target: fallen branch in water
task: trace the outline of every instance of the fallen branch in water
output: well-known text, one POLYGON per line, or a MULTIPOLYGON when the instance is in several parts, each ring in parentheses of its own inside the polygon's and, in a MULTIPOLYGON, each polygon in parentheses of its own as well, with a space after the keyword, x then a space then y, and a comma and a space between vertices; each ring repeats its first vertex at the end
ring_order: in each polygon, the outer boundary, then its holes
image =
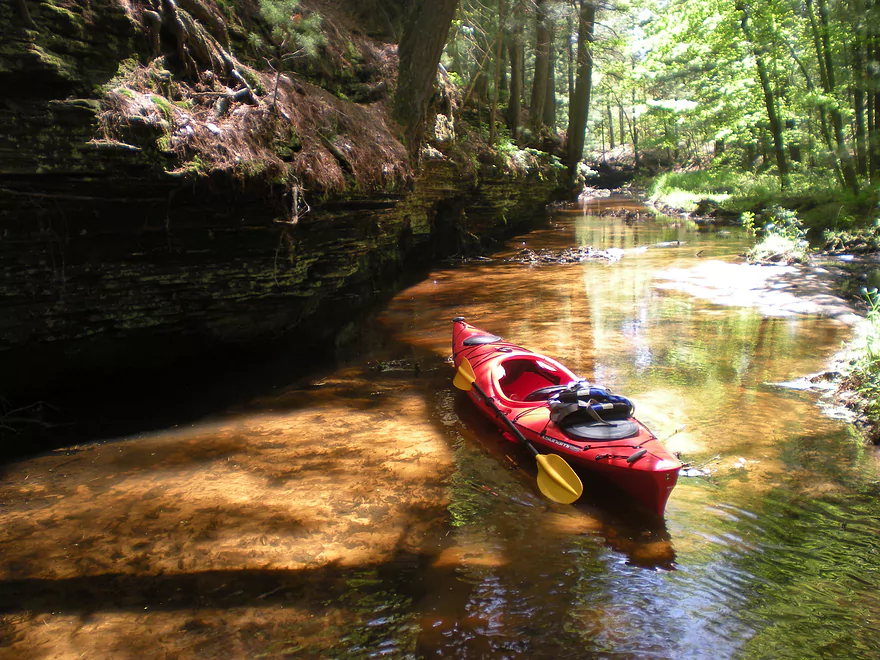
POLYGON ((578 263, 590 260, 599 260, 616 261, 620 259, 623 251, 613 250, 600 250, 587 245, 586 247, 568 248, 558 251, 543 249, 537 252, 528 248, 522 249, 514 256, 506 261, 524 264, 561 264, 578 263))
POLYGON ((39 426, 45 428, 53 428, 61 425, 49 422, 42 418, 42 416, 47 408, 57 412, 58 408, 44 401, 38 401, 28 405, 10 409, 8 400, 0 398, 0 406, 3 410, 0 414, 0 430, 5 430, 16 434, 20 432, 14 425, 28 425, 39 426))

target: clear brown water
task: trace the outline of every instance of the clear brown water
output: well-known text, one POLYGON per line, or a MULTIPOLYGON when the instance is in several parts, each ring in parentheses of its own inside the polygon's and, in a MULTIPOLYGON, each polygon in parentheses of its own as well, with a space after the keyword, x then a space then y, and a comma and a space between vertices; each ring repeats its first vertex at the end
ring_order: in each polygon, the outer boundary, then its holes
MULTIPOLYGON (((846 424, 823 415, 814 395, 772 385, 823 369, 851 330, 838 321, 812 316, 772 318, 748 307, 725 306, 657 286, 659 272, 714 260, 731 261, 746 245, 744 237, 641 221, 635 225, 573 211, 557 214, 554 226, 516 239, 491 261, 448 265, 400 294, 347 344, 340 367, 303 378, 272 373, 274 386, 188 423, 107 441, 91 442, 0 467, 0 658, 286 657, 391 658, 874 658, 880 651, 880 471, 877 457, 846 424), (506 442, 451 388, 450 320, 458 315, 505 338, 554 356, 578 373, 634 399, 639 417, 706 476, 681 478, 662 521, 640 513, 625 501, 593 485, 575 507, 550 504, 537 493, 531 457, 506 442), (625 249, 621 261, 528 267, 503 260, 521 247, 557 249, 579 244, 625 249), (678 239, 679 247, 635 249, 678 239)), ((193 409, 212 409, 208 391, 191 393, 193 409)))

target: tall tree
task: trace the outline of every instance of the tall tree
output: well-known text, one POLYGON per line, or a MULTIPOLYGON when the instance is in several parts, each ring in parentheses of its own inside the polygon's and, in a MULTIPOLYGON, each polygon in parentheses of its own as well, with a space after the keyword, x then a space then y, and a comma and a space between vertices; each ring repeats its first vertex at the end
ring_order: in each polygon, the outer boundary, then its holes
POLYGON ((863 177, 868 175, 867 123, 866 116, 865 91, 867 87, 867 76, 864 63, 864 43, 863 34, 859 34, 860 38, 856 39, 852 45, 853 91, 852 95, 853 111, 855 122, 856 158, 858 173, 863 177))
POLYGON ((492 105, 490 115, 490 143, 495 143, 496 125, 495 126, 498 102, 502 63, 503 39, 505 15, 505 0, 499 0, 498 13, 498 23, 499 23, 496 47, 496 53, 493 96, 492 105))
POLYGON ((880 82, 876 73, 880 68, 880 2, 876 0, 867 0, 865 17, 867 29, 866 40, 866 51, 869 62, 875 73, 866 94, 869 162, 872 183, 880 183, 880 82))
POLYGON ((578 39, 575 93, 569 104, 569 118, 566 163, 569 169, 569 178, 573 183, 577 170, 577 166, 583 155, 587 121, 592 85, 593 61, 592 48, 594 37, 596 7, 591 0, 579 0, 578 27, 578 39))
POLYGON ((606 109, 607 121, 609 136, 609 147, 611 150, 615 149, 615 140, 614 127, 613 116, 610 103, 606 101, 606 109))
MULTIPOLYGON (((818 0, 818 21, 812 0, 805 0, 806 8, 809 18, 814 41, 821 79, 825 93, 829 99, 835 94, 836 82, 835 68, 832 57, 828 9, 825 0, 818 0)), ((844 136, 843 123, 843 117, 837 104, 832 102, 829 109, 836 145, 836 154, 845 183, 854 192, 858 192, 858 183, 852 157, 844 136)))
POLYGON ((548 11, 545 26, 549 35, 547 89, 545 95, 542 123, 552 130, 555 130, 557 105, 556 100, 556 67, 558 56, 558 49, 554 43, 553 36, 556 31, 556 18, 553 11, 548 11))
POLYGON ((549 57, 547 83, 542 121, 543 124, 552 130, 555 130, 557 105, 556 100, 556 83, 555 70, 557 49, 551 42, 549 57))
POLYGON ((566 37, 566 62, 567 84, 568 97, 571 98, 574 94, 574 55, 572 37, 575 33, 574 16, 572 12, 568 12, 566 16, 566 22, 567 28, 566 37))
POLYGON ((535 65, 531 98, 529 111, 532 127, 537 131, 542 127, 544 107, 546 98, 550 58, 551 34, 548 25, 547 0, 535 0, 536 33, 535 50, 535 65))
POLYGON ((452 20, 459 0, 413 0, 404 22, 402 35, 398 49, 398 84, 394 102, 394 116, 403 127, 406 146, 412 157, 417 155, 424 135, 429 105, 437 75, 438 66, 452 20))
POLYGON ((776 99, 771 85, 764 53, 761 44, 757 42, 751 26, 752 9, 750 4, 741 0, 737 0, 736 8, 740 13, 740 21, 741 27, 747 41, 751 44, 762 91, 774 146, 774 151, 781 183, 784 188, 787 184, 789 170, 786 158, 782 130, 776 99))
POLYGON ((524 58, 523 53, 524 48, 523 35, 523 9, 521 0, 515 0, 512 9, 511 28, 508 51, 508 57, 510 64, 510 96, 508 105, 507 118, 509 128, 514 139, 517 139, 521 121, 522 98, 524 86, 523 63, 524 58))

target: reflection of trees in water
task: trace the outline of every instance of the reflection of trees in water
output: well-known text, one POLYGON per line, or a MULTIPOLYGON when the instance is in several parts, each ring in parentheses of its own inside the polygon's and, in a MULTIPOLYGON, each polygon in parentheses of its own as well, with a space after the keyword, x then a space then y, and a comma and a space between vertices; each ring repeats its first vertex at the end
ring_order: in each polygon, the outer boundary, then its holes
MULTIPOLYGON (((522 594, 513 576, 529 576, 528 543, 544 552, 533 561, 551 575, 561 565, 568 570, 551 597, 565 603, 565 610, 549 608, 564 621, 562 639, 575 635, 583 653, 654 653, 662 657, 733 657, 746 651, 770 658, 820 655, 834 628, 851 626, 856 656, 876 635, 857 616, 875 605, 876 578, 868 577, 863 585, 857 551, 839 552, 832 565, 855 596, 857 615, 848 614, 836 588, 823 591, 820 563, 805 565, 811 576, 795 571, 810 527, 830 534, 834 523, 814 524, 813 513, 794 524, 801 534, 762 533, 766 525, 772 529, 828 488, 845 502, 870 481, 855 443, 837 423, 823 418, 810 396, 765 385, 817 370, 846 332, 837 322, 813 317, 767 318, 752 309, 717 306, 681 293, 658 291, 652 284, 656 271, 685 261, 700 249, 715 250, 712 236, 688 234, 687 241, 702 241, 689 253, 679 250, 629 255, 610 268, 593 264, 516 269, 498 262, 461 269, 408 291, 408 302, 430 326, 445 326, 458 313, 490 331, 558 358, 586 377, 597 379, 634 398, 642 417, 663 437, 684 423, 688 427, 666 444, 698 463, 714 458, 708 478, 681 479, 671 499, 669 533, 627 524, 606 511, 615 500, 600 490, 570 511, 583 513, 581 528, 568 521, 565 541, 550 534, 554 513, 537 507, 530 474, 506 469, 519 448, 500 439, 493 425, 456 407, 466 441, 457 458, 459 484, 453 487, 453 512, 466 532, 471 555, 467 574, 486 588, 456 587, 460 604, 507 586, 506 612, 522 594), (777 657, 772 651, 776 608, 784 631, 777 657), (790 565, 792 575, 770 575, 754 567, 790 565), (831 618, 823 621, 795 605, 800 598, 831 618), (798 630, 815 622, 817 633, 805 635, 803 648, 798 647, 798 630), (643 556, 647 567, 666 567, 665 557, 676 571, 655 572, 637 568, 643 556), (517 503, 525 492, 532 507, 517 503), (835 603, 819 608, 825 596, 835 603)), ((628 247, 636 231, 605 219, 579 242, 605 248, 607 239, 628 247)), ((536 248, 571 244, 571 228, 562 221, 552 232, 535 232, 512 245, 536 248)), ((878 515, 871 507, 852 515, 864 524, 878 515)), ((639 229, 639 240, 659 239, 648 226, 639 229)), ((856 538, 854 542, 871 552, 874 542, 856 538)), ((547 621, 552 638, 560 623, 547 621)), ((460 629, 457 639, 463 645, 467 634, 460 629)))

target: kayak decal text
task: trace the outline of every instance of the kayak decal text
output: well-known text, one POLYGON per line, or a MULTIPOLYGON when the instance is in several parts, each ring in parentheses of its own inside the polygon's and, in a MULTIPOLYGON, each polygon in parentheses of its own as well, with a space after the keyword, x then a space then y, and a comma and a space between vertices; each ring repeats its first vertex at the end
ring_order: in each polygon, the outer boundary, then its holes
POLYGON ((542 436, 542 440, 543 439, 549 442, 565 448, 571 451, 577 452, 581 451, 581 448, 577 446, 549 436, 542 436))

